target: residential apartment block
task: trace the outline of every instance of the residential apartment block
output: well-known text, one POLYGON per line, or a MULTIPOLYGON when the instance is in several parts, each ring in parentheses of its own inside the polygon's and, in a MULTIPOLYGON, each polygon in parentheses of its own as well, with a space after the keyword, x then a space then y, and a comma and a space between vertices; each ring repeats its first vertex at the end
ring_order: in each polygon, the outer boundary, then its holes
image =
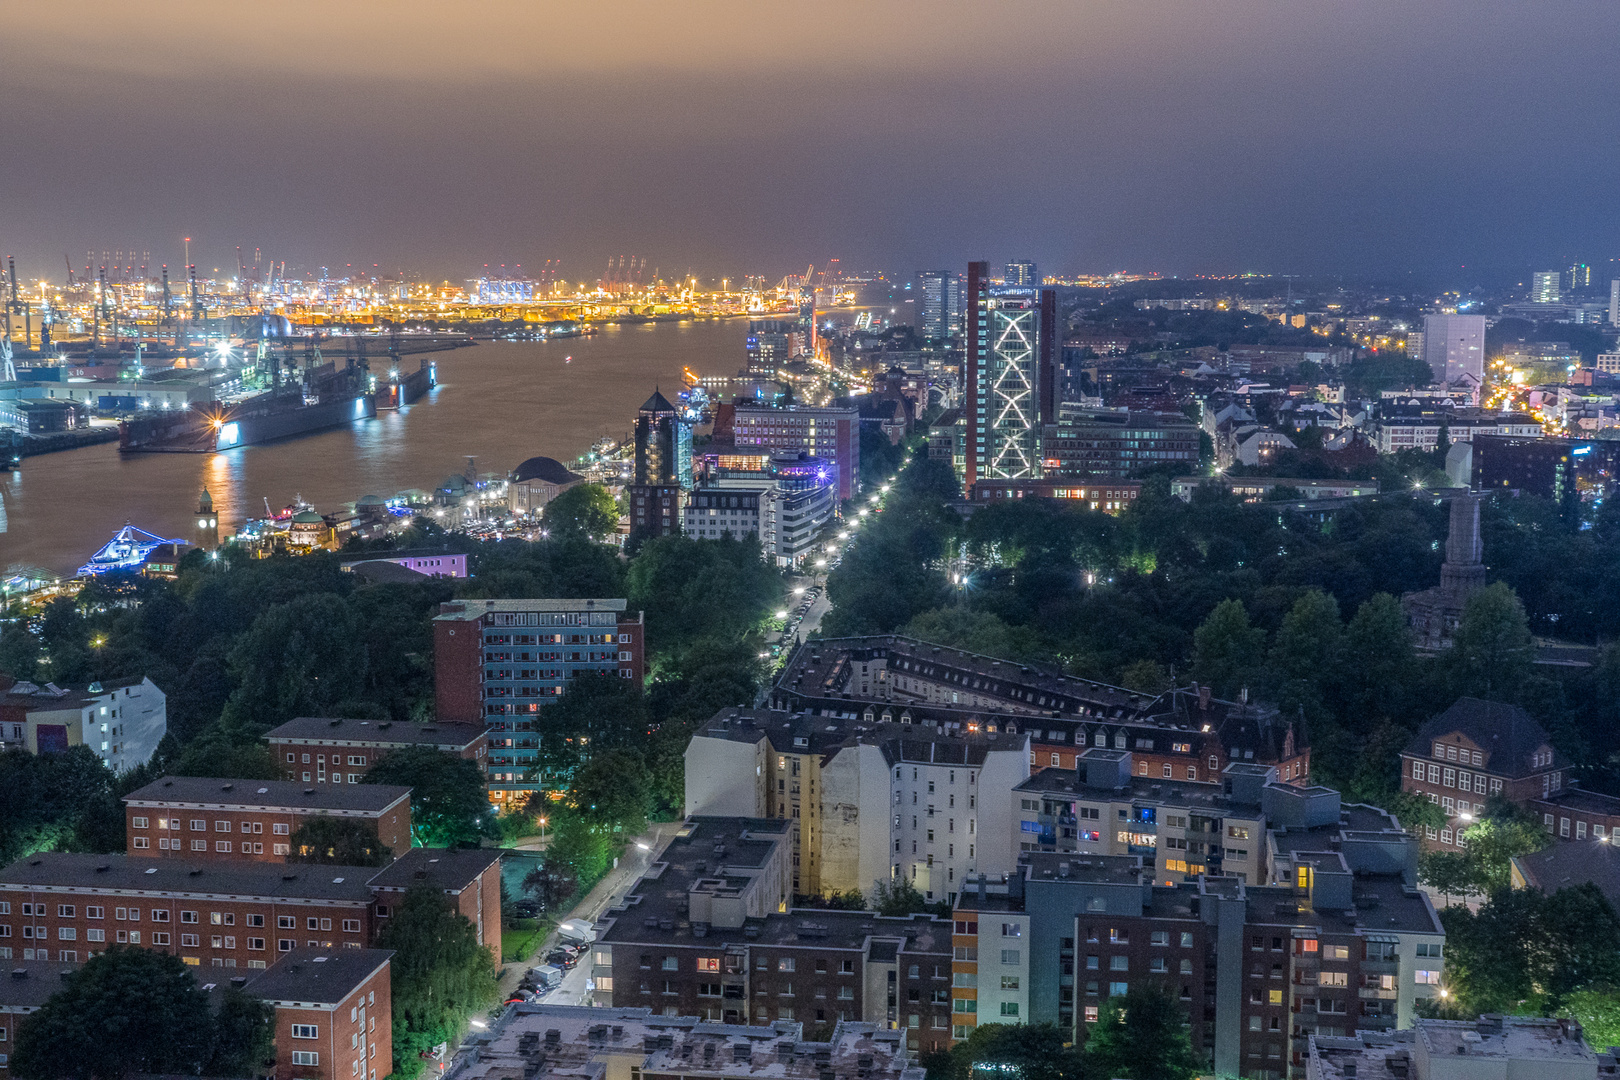
POLYGON ((1009 807, 1003 794, 1029 775, 1029 742, 1024 734, 951 732, 937 727, 761 710, 725 709, 695 734, 686 752, 685 804, 688 814, 778 819, 789 823, 793 895, 817 895, 856 889, 868 894, 876 883, 904 878, 930 900, 949 898, 971 874, 1008 872, 1013 864, 1002 840, 1009 831, 1009 807))
POLYGON ((1043 474, 1046 478, 1127 478, 1138 474, 1142 469, 1172 463, 1196 469, 1200 459, 1199 427, 1181 414, 1134 412, 1124 409, 1085 410, 1059 423, 1044 426, 1042 440, 1043 474))
POLYGON ((1132 751, 1135 775, 1218 784, 1224 767, 1234 761, 1276 766, 1283 783, 1309 783, 1310 747, 1304 733, 1267 704, 1216 699, 1207 687, 1184 687, 1155 696, 893 635, 835 639, 810 639, 797 648, 780 673, 769 699, 771 707, 831 716, 930 725, 960 733, 1028 733, 1032 767, 1075 767, 1075 756, 1091 746, 1132 751))
POLYGON ((166 695, 149 678, 96 682, 80 687, 61 688, 52 683, 16 682, 0 693, 0 748, 21 748, 31 753, 64 752, 71 746, 85 745, 114 771, 128 770, 149 760, 166 732, 166 695))
MULTIPOLYGON (((231 986, 272 1006, 275 1050, 274 1080, 377 1080, 393 1071, 390 951, 369 949, 313 950, 302 946, 286 954, 267 970, 224 978, 203 967, 195 970, 199 982, 214 1000, 231 986)), ((64 979, 82 968, 82 962, 47 960, 12 961, 10 977, 0 982, 0 1078, 10 1075, 7 1051, 30 1016, 62 988, 64 979)))
POLYGON ((332 785, 357 783, 384 755, 402 748, 421 746, 474 761, 483 768, 488 751, 488 734, 481 724, 436 724, 312 717, 298 717, 273 729, 264 736, 287 781, 332 785))
POLYGON ((543 786, 537 765, 543 706, 559 697, 570 679, 583 672, 602 672, 640 683, 644 676, 643 614, 627 612, 625 599, 510 599, 444 602, 434 620, 436 714, 440 722, 477 724, 489 730, 488 778, 491 802, 523 801, 543 786))
POLYGON ((1443 408, 1431 401, 1409 403, 1385 401, 1379 405, 1378 415, 1369 432, 1372 443, 1380 453, 1390 454, 1409 449, 1435 451, 1443 429, 1450 444, 1470 441, 1477 435, 1498 435, 1537 439, 1544 434, 1540 424, 1531 414, 1507 413, 1475 408, 1443 408))
POLYGON ((338 787, 306 786, 298 782, 167 776, 124 796, 128 855, 192 860, 242 860, 284 862, 301 854, 291 850, 291 838, 312 818, 326 816, 362 823, 389 852, 404 853, 411 848, 411 788, 373 784, 338 787))
MULTIPOLYGON (((387 868, 308 864, 139 858, 123 855, 40 852, 0 869, 0 958, 76 963, 113 944, 138 945, 176 954, 193 966, 258 969, 299 948, 352 949, 368 948, 395 905, 399 882, 408 880, 444 890, 466 912, 463 896, 498 894, 497 866, 478 868, 440 849, 416 848, 387 868)), ((499 955, 500 926, 486 917, 477 925, 481 942, 499 955)))
POLYGON ((710 1023, 801 1024, 815 1032, 834 1031, 840 1022, 869 1023, 902 1032, 907 1050, 917 1052, 945 1048, 950 1035, 951 924, 932 917, 886 918, 867 911, 789 910, 790 826, 779 820, 692 817, 624 901, 601 918, 592 954, 595 1004, 614 1008, 639 1007, 668 1016, 697 1016, 710 1023))
POLYGON ((1310 1037, 1410 1025, 1418 1000, 1438 992, 1445 935, 1432 907, 1415 885, 1416 846, 1389 816, 1367 806, 1341 806, 1336 792, 1270 786, 1290 804, 1264 838, 1268 878, 1254 883, 1214 874, 1165 883, 1144 856, 1027 852, 1006 882, 973 883, 959 895, 954 911, 952 1039, 965 1038, 982 1023, 1055 1022, 1079 1043, 1106 1001, 1144 982, 1165 986, 1188 1010, 1194 1049, 1208 1055, 1216 1072, 1266 1080, 1304 1077, 1310 1037))
POLYGON ((492 1080, 496 1077, 520 1077, 543 1054, 551 1075, 618 1077, 618 1071, 647 1080, 727 1080, 760 1072, 779 1080, 923 1080, 925 1070, 908 1058, 903 1033, 881 1024, 843 1021, 828 1025, 791 1020, 762 1025, 712 1022, 697 1016, 671 1016, 651 1007, 600 1008, 521 1003, 512 1007, 486 1032, 473 1032, 467 1040, 468 1052, 454 1059, 445 1080, 492 1080))
POLYGON ((1595 1052, 1587 1046, 1581 1026, 1568 1018, 1541 1018, 1484 1014, 1474 1021, 1418 1019, 1410 1029, 1388 1032, 1358 1031, 1352 1036, 1323 1036, 1311 1038, 1307 1076, 1312 1080, 1493 1080, 1527 1078, 1539 1080, 1595 1080, 1620 1074, 1614 1054, 1595 1052))

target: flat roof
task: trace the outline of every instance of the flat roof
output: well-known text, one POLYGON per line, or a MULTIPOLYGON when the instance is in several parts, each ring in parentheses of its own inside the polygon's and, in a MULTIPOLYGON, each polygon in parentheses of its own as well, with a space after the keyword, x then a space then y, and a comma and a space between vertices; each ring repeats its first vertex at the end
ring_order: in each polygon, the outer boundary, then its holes
POLYGON ((392 950, 366 949, 316 949, 301 947, 291 951, 262 973, 249 978, 243 989, 257 998, 277 1004, 292 1006, 338 1005, 387 965, 393 954, 392 950))
POLYGON ((196 897, 245 897, 272 899, 306 899, 369 904, 373 894, 367 882, 377 873, 376 868, 310 864, 139 858, 118 854, 40 852, 0 869, 0 891, 72 891, 196 897))
POLYGON ((442 603, 435 620, 465 621, 487 614, 543 612, 580 612, 601 611, 624 612, 627 608, 627 602, 624 598, 612 599, 534 599, 460 600, 442 603))
POLYGON ((647 1008, 590 1007, 521 1003, 510 1008, 487 1033, 473 1033, 446 1073, 446 1080, 523 1080, 538 1055, 544 1056, 546 1076, 599 1080, 605 1056, 639 1058, 641 1071, 695 1077, 723 1077, 727 1080, 819 1080, 828 1069, 840 1077, 869 1077, 873 1080, 922 1080, 924 1069, 908 1059, 902 1030, 886 1030, 871 1022, 837 1021, 826 1042, 805 1042, 802 1022, 780 1021, 767 1026, 711 1023, 698 1018, 655 1015, 647 1008))
POLYGON ((288 741, 343 745, 428 745, 444 750, 462 750, 470 747, 487 734, 487 729, 480 725, 443 722, 429 724, 397 721, 383 721, 314 717, 297 717, 270 730, 264 737, 269 742, 288 741))
POLYGON ((180 806, 348 815, 379 814, 410 795, 411 789, 403 786, 364 784, 342 785, 311 785, 290 781, 261 781, 225 778, 167 776, 125 795, 123 802, 132 807, 180 806))

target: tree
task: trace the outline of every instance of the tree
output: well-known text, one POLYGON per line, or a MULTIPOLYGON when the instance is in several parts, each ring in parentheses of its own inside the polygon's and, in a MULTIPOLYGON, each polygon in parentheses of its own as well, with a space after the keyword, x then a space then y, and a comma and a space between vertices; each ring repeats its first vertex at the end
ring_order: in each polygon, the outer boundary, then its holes
POLYGON ((1146 694, 1155 695, 1168 691, 1172 686, 1170 675, 1161 664, 1151 659, 1144 659, 1132 663, 1123 669, 1120 678, 1120 685, 1127 689, 1146 694))
POLYGON ((608 750, 594 754, 574 774, 567 798, 568 805, 580 818, 592 826, 621 832, 630 837, 645 830, 651 794, 648 771, 640 754, 625 750, 608 750))
POLYGON ((996 1070, 1014 1073, 1023 1080, 1081 1080, 1090 1074, 1085 1068, 1081 1052, 1067 1043, 1067 1035, 1053 1023, 1018 1024, 984 1023, 975 1028, 967 1038, 956 1043, 950 1051, 929 1061, 929 1080, 970 1080, 976 1070, 985 1071, 987 1066, 1001 1066, 996 1070))
POLYGON ((223 992, 214 1018, 212 1046, 209 1059, 203 1071, 206 1076, 258 1076, 267 1074, 266 1064, 274 1061, 274 1007, 233 985, 227 985, 223 992))
POLYGON ((1565 1005, 1572 1017, 1581 1024, 1586 1042, 1594 1048, 1620 1045, 1620 993, 1610 986, 1598 985, 1575 992, 1567 997, 1565 1005))
POLYGON ((914 914, 939 911, 943 907, 948 912, 948 905, 930 903, 908 878, 896 877, 889 881, 877 883, 871 897, 871 906, 882 916, 908 916, 914 914))
POLYGON ((546 707, 545 721, 541 728, 538 760, 540 767, 564 778, 576 769, 590 753, 603 750, 644 747, 653 727, 643 691, 635 681, 621 678, 612 672, 581 672, 570 680, 557 700, 546 707))
POLYGON ((17 1032, 16 1048, 10 1062, 14 1075, 24 1080, 117 1080, 131 1073, 199 1073, 214 1052, 213 1024, 207 994, 179 956, 116 944, 91 957, 17 1032))
POLYGON ((1464 853, 1471 865, 1481 893, 1492 893, 1511 886, 1511 859, 1540 850, 1553 842, 1541 821, 1530 811, 1497 795, 1489 799, 1483 817, 1463 831, 1464 853))
POLYGON ((411 787, 412 836, 417 846, 446 847, 475 846, 483 836, 495 834, 494 814, 487 798, 484 776, 475 762, 423 746, 413 746, 386 754, 361 780, 366 783, 411 787))
POLYGON ((567 489, 546 504, 542 514, 543 525, 554 539, 581 539, 600 541, 616 532, 619 520, 618 506, 610 493, 601 484, 583 483, 567 489))
POLYGON ((393 859, 393 852, 381 843, 375 826, 357 819, 336 817, 326 814, 317 814, 307 819, 289 838, 291 862, 372 867, 385 865, 393 859))
POLYGON ((1248 614, 1241 601, 1229 599, 1219 602, 1194 633, 1194 671, 1199 680, 1212 686, 1217 696, 1233 698, 1250 682, 1263 657, 1265 631, 1251 626, 1248 614))
POLYGON ((1092 1076, 1136 1080, 1190 1080, 1201 1071, 1203 1063, 1193 1050, 1188 1032, 1186 1011, 1175 999, 1168 988, 1156 983, 1138 983, 1123 997, 1110 997, 1103 1005, 1098 1022, 1090 1029, 1084 1056, 1087 1073, 1092 1076))
POLYGON ((1527 1006, 1536 1009, 1560 1007, 1566 996, 1587 985, 1620 983, 1620 919, 1594 884, 1587 883, 1560 889, 1550 896, 1529 888, 1499 890, 1475 912, 1454 905, 1441 912, 1448 938, 1446 976, 1449 990, 1464 1014, 1520 1011, 1527 1006))
POLYGON ((1473 593, 1467 600, 1447 659, 1459 692, 1497 697, 1519 686, 1529 674, 1533 660, 1533 642, 1524 608, 1517 595, 1505 583, 1497 582, 1473 593))
POLYGON ((574 874, 579 892, 587 890, 603 877, 611 867, 615 849, 611 836, 604 830, 592 826, 578 815, 570 812, 554 815, 554 830, 547 852, 547 863, 574 874))
POLYGON ((1345 633, 1345 674, 1352 695, 1341 714, 1380 717, 1395 716, 1402 710, 1414 660, 1414 654, 1409 623, 1396 597, 1381 591, 1363 602, 1350 622, 1345 633))
POLYGON ((297 716, 332 716, 341 705, 363 697, 367 661, 363 629, 352 607, 336 594, 303 595, 264 610, 230 650, 228 665, 237 683, 224 712, 228 726, 243 728, 255 738, 267 728, 297 716))
POLYGON ((549 910, 552 906, 573 894, 577 886, 577 878, 570 869, 549 858, 526 874, 521 884, 523 891, 532 897, 542 910, 549 910))
POLYGON ((1476 864, 1464 852, 1435 851, 1423 852, 1419 860, 1419 879, 1421 883, 1439 892, 1448 904, 1452 896, 1464 897, 1482 892, 1476 864))
POLYGON ((491 1004, 498 997, 495 962, 488 948, 479 943, 476 929, 437 888, 422 886, 409 890, 394 910, 378 938, 378 947, 396 951, 391 963, 394 1054, 397 1062, 415 1061, 420 1051, 443 1041, 455 1041, 470 1016, 491 1004))

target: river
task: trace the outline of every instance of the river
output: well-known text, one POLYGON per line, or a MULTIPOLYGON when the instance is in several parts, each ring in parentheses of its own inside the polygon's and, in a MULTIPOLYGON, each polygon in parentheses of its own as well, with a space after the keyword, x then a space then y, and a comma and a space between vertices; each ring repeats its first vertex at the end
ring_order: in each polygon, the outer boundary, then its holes
POLYGON ((439 385, 430 395, 401 410, 320 434, 213 454, 120 454, 115 443, 27 458, 17 472, 0 474, 0 570, 21 563, 69 575, 126 522, 165 537, 192 538, 198 494, 205 486, 213 496, 223 535, 234 532, 247 518, 264 515, 266 499, 277 510, 300 495, 321 511, 334 511, 368 493, 387 497, 407 488, 431 489, 450 474, 463 471, 469 454, 480 472, 506 472, 531 456, 542 455, 569 462, 603 434, 622 436, 631 429, 636 411, 658 385, 669 395, 680 388, 682 367, 706 373, 737 370, 744 362, 745 323, 739 320, 703 320, 689 322, 603 326, 594 336, 545 342, 493 343, 437 354, 439 385))

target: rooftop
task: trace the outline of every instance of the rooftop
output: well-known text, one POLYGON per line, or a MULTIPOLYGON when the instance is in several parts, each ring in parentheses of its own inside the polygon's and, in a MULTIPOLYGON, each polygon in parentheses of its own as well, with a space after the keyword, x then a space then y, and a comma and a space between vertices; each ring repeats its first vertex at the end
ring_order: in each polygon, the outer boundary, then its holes
POLYGON ((804 1042, 801 1023, 782 1021, 769 1026, 724 1025, 689 1017, 656 1016, 648 1009, 519 1004, 511 1008, 489 1032, 472 1036, 447 1071, 446 1080, 522 1080, 534 1076, 537 1061, 545 1075, 595 1080, 603 1074, 605 1056, 640 1058, 641 1073, 678 1074, 685 1077, 724 1077, 728 1080, 823 1080, 829 1072, 840 1080, 922 1080, 923 1069, 907 1060, 902 1031, 881 1030, 876 1024, 839 1021, 827 1042, 804 1042))
POLYGON ((370 885, 375 889, 404 890, 417 885, 430 885, 445 891, 459 891, 500 860, 500 851, 495 849, 456 849, 412 848, 370 879, 370 885))
POLYGON ((464 621, 478 618, 486 614, 544 612, 577 612, 600 611, 624 612, 627 608, 627 600, 620 599, 530 599, 466 600, 448 601, 440 605, 440 612, 434 619, 464 621))
POLYGON ((30 960, 7 962, 5 966, 10 969, 8 974, 0 977, 0 1010, 19 1011, 36 1009, 63 987, 65 978, 80 968, 81 964, 30 960))
POLYGON ((847 744, 879 745, 891 765, 902 761, 933 764, 981 765, 990 751, 1022 750, 1027 736, 1010 733, 985 733, 949 730, 929 724, 871 722, 849 717, 833 717, 779 710, 730 708, 722 710, 696 733, 705 737, 752 743, 768 738, 774 750, 829 755, 847 744))
POLYGON ((1424 724, 1407 747, 1406 753, 1428 759, 1432 757, 1433 743, 1457 732, 1485 752, 1484 768, 1498 775, 1513 777, 1528 775, 1533 771, 1530 764, 1532 755, 1550 740, 1546 730, 1521 709, 1516 706, 1464 696, 1445 711, 1424 724))
POLYGON ((1513 863, 1519 874, 1529 886, 1550 894, 1560 889, 1590 882, 1596 885, 1612 904, 1620 904, 1620 850, 1611 842, 1591 840, 1555 842, 1543 850, 1515 857, 1513 863))
POLYGON ((104 893, 161 893, 179 896, 282 898, 313 899, 369 903, 373 894, 367 883, 378 872, 373 868, 307 864, 136 858, 120 854, 40 852, 0 869, 0 891, 72 889, 88 889, 104 893))
POLYGON ((170 805, 224 807, 255 810, 290 810, 294 812, 352 814, 380 813, 410 795, 409 787, 368 784, 342 785, 310 785, 289 781, 262 781, 222 778, 167 776, 132 792, 123 799, 128 806, 159 806, 170 805))
POLYGON ((324 949, 298 948, 288 953, 261 974, 249 978, 243 990, 265 1001, 295 1005, 338 1005, 388 963, 393 954, 391 950, 365 949, 324 949))
POLYGON ((446 750, 460 750, 469 747, 485 736, 486 729, 480 725, 445 723, 426 724, 406 722, 306 717, 297 717, 269 731, 265 737, 268 741, 311 740, 327 743, 335 741, 368 744, 427 745, 446 750))

